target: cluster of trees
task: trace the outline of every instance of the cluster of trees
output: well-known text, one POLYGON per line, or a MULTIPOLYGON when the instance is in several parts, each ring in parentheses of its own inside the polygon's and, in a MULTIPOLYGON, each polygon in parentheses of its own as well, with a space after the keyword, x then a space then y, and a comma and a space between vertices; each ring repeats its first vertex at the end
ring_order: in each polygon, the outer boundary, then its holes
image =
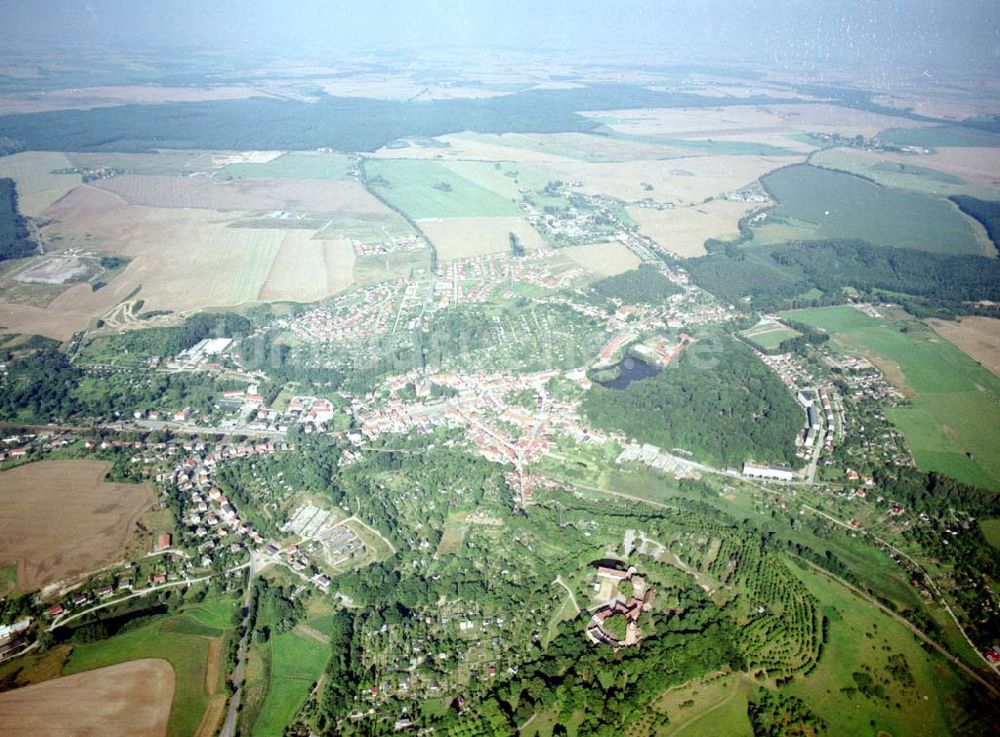
POLYGON ((627 304, 639 304, 643 303, 654 304, 661 303, 667 298, 683 291, 671 282, 654 266, 649 264, 641 264, 639 268, 599 280, 591 286, 591 290, 602 297, 620 300, 627 304))
POLYGON ((917 296, 934 304, 955 306, 964 301, 987 300, 1000 301, 1000 261, 985 256, 951 255, 874 245, 859 240, 826 240, 806 242, 794 242, 778 246, 746 248, 731 246, 715 253, 686 262, 692 281, 723 300, 736 304, 747 297, 758 309, 770 309, 815 306, 844 302, 843 287, 850 287, 869 293, 880 290, 917 296), (823 295, 815 298, 799 296, 815 288, 823 295))
MULTIPOLYGON (((190 317, 180 327, 161 327, 130 331, 117 335, 102 336, 100 340, 110 346, 115 352, 149 356, 173 356, 207 338, 224 337, 236 338, 247 335, 252 331, 252 324, 246 317, 232 313, 199 313, 190 317)), ((107 268, 114 268, 120 264, 116 258, 116 265, 107 268)))
POLYGON ((620 431, 632 438, 667 448, 684 448, 701 460, 718 465, 734 465, 750 459, 791 464, 796 463, 794 439, 804 422, 802 412, 781 381, 760 362, 746 345, 724 337, 714 339, 707 335, 698 346, 709 346, 706 350, 694 348, 684 352, 678 360, 655 377, 631 383, 623 390, 614 390, 595 385, 587 392, 582 403, 583 412, 593 426, 609 431, 620 431))
POLYGON ((813 712, 800 698, 791 695, 774 693, 763 688, 748 705, 748 713, 754 737, 784 737, 797 734, 820 735, 825 734, 827 725, 824 720, 813 712))
POLYGON ((26 219, 19 213, 16 188, 13 180, 8 178, 0 178, 0 261, 27 256, 35 252, 35 245, 29 238, 26 219))
POLYGON ((0 393, 0 417, 6 421, 40 424, 55 420, 114 419, 137 408, 176 408, 188 406, 197 411, 210 411, 222 390, 233 387, 204 374, 184 373, 140 373, 121 371, 92 375, 69 363, 67 356, 52 348, 44 348, 9 360, 6 380, 0 393))

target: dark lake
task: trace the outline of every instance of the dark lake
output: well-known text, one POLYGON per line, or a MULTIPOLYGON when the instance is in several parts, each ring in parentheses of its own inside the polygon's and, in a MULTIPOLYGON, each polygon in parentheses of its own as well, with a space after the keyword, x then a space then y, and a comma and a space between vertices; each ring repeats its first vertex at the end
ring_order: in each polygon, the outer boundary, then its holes
POLYGON ((627 357, 611 368, 618 370, 618 377, 612 380, 598 383, 603 387, 615 390, 622 390, 633 382, 653 377, 662 372, 661 368, 631 357, 627 357))

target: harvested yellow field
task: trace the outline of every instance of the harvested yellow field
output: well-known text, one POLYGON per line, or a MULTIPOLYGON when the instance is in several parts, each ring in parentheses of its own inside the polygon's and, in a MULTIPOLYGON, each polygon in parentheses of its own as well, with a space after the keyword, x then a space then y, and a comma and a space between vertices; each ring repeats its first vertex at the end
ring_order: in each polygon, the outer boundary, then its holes
POLYGON ((729 236, 738 234, 738 222, 745 214, 760 204, 734 201, 713 200, 703 204, 660 210, 633 206, 628 208, 628 213, 639 226, 640 231, 664 248, 683 258, 705 255, 704 242, 711 238, 724 239, 729 236))
POLYGON ((325 298, 347 288, 352 284, 355 253, 351 242, 346 239, 313 240, 311 231, 301 230, 287 231, 258 296, 259 301, 284 301, 309 302, 325 298))
POLYGON ((609 127, 625 133, 670 137, 705 138, 745 133, 751 134, 778 133, 789 134, 799 132, 835 133, 849 136, 860 134, 870 137, 883 130, 895 127, 918 127, 927 124, 824 103, 788 105, 740 105, 706 108, 638 109, 599 112, 590 115, 611 121, 609 127))
POLYGON ((559 254, 564 255, 578 265, 602 277, 613 276, 637 268, 640 263, 640 259, 624 245, 618 242, 601 243, 576 246, 559 249, 559 254))
POLYGON ((322 180, 277 179, 273 180, 247 179, 223 181, 202 177, 187 177, 127 175, 102 181, 94 185, 120 197, 129 204, 165 208, 193 208, 223 211, 246 211, 277 210, 331 213, 383 214, 391 211, 357 182, 330 179, 322 180))
POLYGON ((0 178, 12 178, 15 182, 18 195, 20 213, 30 217, 37 217, 50 205, 81 183, 81 176, 74 174, 53 174, 52 171, 73 168, 65 154, 53 152, 23 152, 0 158, 0 178))
POLYGON ((261 90, 241 85, 210 87, 167 87, 151 85, 101 86, 0 95, 0 107, 6 114, 43 112, 55 110, 72 109, 79 110, 133 104, 152 104, 240 99, 269 96, 261 90))
POLYGON ((937 332, 995 375, 1000 376, 1000 319, 980 316, 962 317, 958 322, 929 319, 928 324, 937 332))
MULTIPOLYGON (((50 237, 58 235, 62 244, 131 258, 131 263, 106 286, 95 292, 89 284, 77 284, 64 291, 44 308, 21 304, 0 303, 0 324, 12 331, 43 335, 64 340, 123 301, 137 286, 146 310, 169 310, 183 312, 210 306, 227 306, 256 302, 288 231, 273 229, 234 228, 227 225, 245 213, 222 214, 212 211, 138 207, 128 206, 109 193, 83 185, 44 213, 56 222, 45 230, 50 237)), ((326 273, 322 273, 320 283, 326 288, 326 273)), ((311 284, 299 285, 310 290, 311 284)))
POLYGON ((87 460, 31 462, 3 472, 0 477, 0 565, 18 564, 17 585, 23 591, 31 591, 53 582, 99 568, 113 561, 122 551, 133 534, 137 522, 152 503, 153 495, 148 485, 108 483, 103 481, 111 462, 87 460))
POLYGON ((163 737, 166 732, 175 686, 175 673, 170 663, 162 659, 142 659, 63 677, 0 694, 0 737, 51 737, 163 737))
POLYGON ((510 234, 515 233, 525 250, 537 250, 545 247, 544 241, 535 229, 522 217, 466 217, 442 219, 427 219, 417 221, 417 225, 434 247, 440 260, 445 261, 510 251, 510 234))
POLYGON ((707 198, 742 188, 752 183, 765 173, 798 161, 795 157, 781 157, 743 155, 695 157, 662 161, 636 161, 613 163, 550 164, 545 168, 563 181, 581 183, 579 190, 587 194, 606 195, 634 203, 648 198, 658 202, 686 205, 700 203, 707 198), (645 189, 644 184, 653 186, 652 190, 645 189))
POLYGON ((931 154, 923 155, 885 154, 886 160, 929 168, 959 177, 995 189, 1000 189, 1000 148, 982 147, 939 147, 931 154))

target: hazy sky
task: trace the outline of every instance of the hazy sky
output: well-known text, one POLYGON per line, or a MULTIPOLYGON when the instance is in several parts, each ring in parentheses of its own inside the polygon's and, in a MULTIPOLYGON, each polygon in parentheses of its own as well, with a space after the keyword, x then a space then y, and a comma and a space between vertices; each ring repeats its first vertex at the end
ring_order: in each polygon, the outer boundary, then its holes
POLYGON ((321 50, 358 50, 368 48, 462 46, 573 50, 617 53, 641 47, 664 54, 664 61, 680 62, 691 56, 790 62, 814 59, 853 63, 899 63, 902 59, 915 66, 1000 65, 1000 0, 625 0, 283 0, 0 0, 5 36, 12 41, 130 45, 156 44, 239 47, 291 56, 321 50))

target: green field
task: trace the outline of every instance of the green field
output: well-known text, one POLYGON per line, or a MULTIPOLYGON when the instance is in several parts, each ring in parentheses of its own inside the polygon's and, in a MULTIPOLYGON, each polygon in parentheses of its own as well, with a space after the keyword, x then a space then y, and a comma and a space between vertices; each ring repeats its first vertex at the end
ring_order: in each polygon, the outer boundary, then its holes
POLYGON ((342 154, 314 152, 288 152, 267 163, 243 163, 226 165, 219 174, 223 178, 292 179, 347 179, 356 161, 355 157, 342 154))
POLYGON ((861 351, 887 372, 887 377, 912 396, 909 405, 891 410, 887 415, 905 435, 919 467, 947 474, 963 482, 990 488, 1000 488, 1000 456, 997 439, 1000 435, 1000 380, 953 345, 916 320, 873 319, 850 306, 793 311, 786 314, 791 318, 826 330, 847 347, 861 351))
POLYGON ((811 239, 861 239, 874 244, 946 253, 983 255, 988 245, 980 241, 972 223, 950 202, 921 194, 883 187, 853 175, 809 165, 800 165, 783 168, 761 178, 761 182, 778 203, 765 225, 760 228, 760 242, 774 242, 766 234, 772 220, 778 225, 788 220, 811 239))
POLYGON ((339 217, 328 221, 314 237, 322 239, 333 238, 345 238, 366 243, 377 243, 392 239, 410 237, 415 234, 413 230, 405 220, 396 213, 385 216, 374 216, 366 218, 354 217, 339 217))
POLYGON ((365 163, 368 185, 377 195, 412 219, 487 216, 516 216, 520 214, 518 207, 510 200, 462 176, 443 164, 431 161, 370 159, 365 163))
POLYGON ((222 611, 232 611, 233 601, 229 599, 218 599, 211 603, 185 610, 182 614, 163 618, 138 628, 99 642, 79 644, 75 646, 63 670, 66 675, 142 658, 163 658, 170 662, 175 671, 175 690, 167 733, 168 737, 190 737, 197 729, 210 699, 205 689, 209 640, 208 633, 221 634, 222 629, 209 626, 205 621, 218 622, 222 617, 222 611), (213 612, 211 618, 201 612, 213 612))
POLYGON ((323 672, 330 653, 329 646, 292 631, 276 635, 270 644, 271 650, 270 684, 267 695, 253 730, 255 737, 282 737, 285 728, 305 701, 311 688, 323 672))
MULTIPOLYGON (((947 196, 965 194, 989 200, 995 198, 995 190, 962 179, 956 176, 915 164, 876 160, 873 156, 848 149, 828 149, 814 153, 809 162, 815 166, 843 171, 872 179, 883 186, 914 191, 930 195, 947 196)), ((930 162, 934 157, 924 157, 930 162)), ((913 159, 921 160, 919 156, 913 159)))
POLYGON ((498 162, 499 166, 492 162, 468 161, 451 161, 442 163, 450 170, 464 178, 507 199, 516 199, 527 195, 539 207, 567 208, 570 203, 566 198, 539 194, 547 185, 555 179, 551 174, 520 163, 498 162), (521 193, 522 188, 531 190, 530 194, 521 193))
POLYGON ((768 323, 761 325, 757 325, 740 333, 743 337, 765 351, 776 350, 783 341, 802 335, 797 331, 784 325, 773 323, 768 323))
POLYGON ((922 128, 890 129, 881 133, 879 137, 883 142, 899 145, 926 147, 991 147, 1000 146, 1000 134, 992 133, 987 131, 959 126, 936 126, 922 128))
POLYGON ((979 525, 987 542, 1000 551, 1000 518, 992 518, 979 521, 979 525))
POLYGON ((821 574, 793 564, 791 568, 820 603, 822 612, 829 621, 828 640, 818 666, 808 677, 796 677, 785 691, 801 698, 826 721, 829 735, 868 735, 885 734, 894 737, 932 737, 951 733, 949 711, 959 707, 965 684, 945 661, 924 651, 919 642, 906 628, 852 593, 821 574), (856 690, 857 680, 854 673, 869 673, 885 697, 867 696, 856 690), (906 666, 901 678, 893 675, 889 667, 902 659, 906 666))

